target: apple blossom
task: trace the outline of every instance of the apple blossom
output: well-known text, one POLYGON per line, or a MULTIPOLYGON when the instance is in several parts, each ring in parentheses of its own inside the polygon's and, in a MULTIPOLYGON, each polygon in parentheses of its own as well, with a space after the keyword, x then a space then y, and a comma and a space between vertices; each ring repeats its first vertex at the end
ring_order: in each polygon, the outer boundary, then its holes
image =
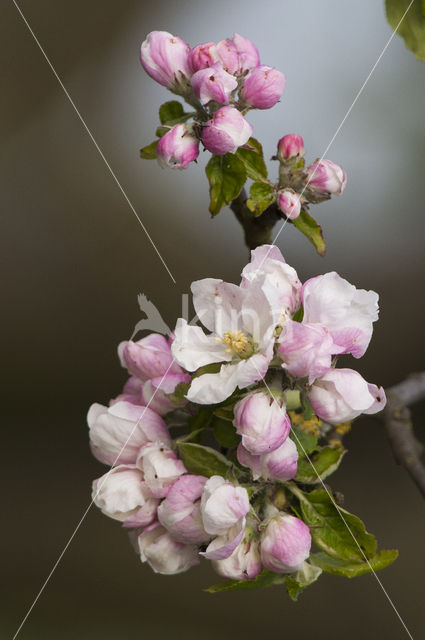
POLYGON ((106 464, 130 464, 135 463, 141 447, 149 442, 161 441, 166 444, 170 442, 170 436, 167 428, 162 418, 148 407, 138 406, 122 400, 108 407, 95 403, 90 407, 87 417, 91 448, 95 457, 106 464))
POLYGON ((194 93, 203 105, 207 105, 210 101, 214 101, 219 104, 229 104, 231 93, 237 88, 238 83, 235 77, 224 70, 220 62, 217 62, 211 67, 199 70, 192 76, 191 83, 194 93))
POLYGON ((262 568, 260 556, 259 543, 255 536, 253 528, 247 526, 245 530, 244 536, 240 543, 229 557, 221 560, 216 560, 212 562, 213 567, 215 571, 224 577, 231 579, 238 580, 252 579, 260 573, 262 568))
POLYGON ((280 161, 283 162, 294 159, 300 157, 304 155, 304 143, 303 139, 300 135, 294 134, 287 134, 281 138, 278 142, 277 149, 277 155, 280 161))
POLYGON ((197 546, 185 544, 175 541, 166 529, 158 523, 154 523, 145 529, 138 537, 138 544, 141 561, 148 563, 154 572, 166 575, 174 575, 185 571, 200 562, 197 546))
POLYGON ((378 318, 378 294, 373 291, 358 289, 333 271, 309 280, 302 287, 302 298, 304 309, 303 323, 319 323, 327 328, 336 344, 344 349, 341 353, 351 353, 354 357, 359 358, 365 353, 371 338, 373 330, 373 324, 378 318))
POLYGON ((151 31, 141 46, 140 58, 145 71, 155 80, 172 91, 179 92, 184 89, 191 74, 189 59, 190 47, 180 38, 176 37, 169 33, 164 31, 151 31))
POLYGON ((301 212, 301 204, 300 195, 291 189, 284 189, 278 193, 278 205, 280 210, 286 215, 288 219, 292 220, 297 218, 301 212))
POLYGON ((308 184, 309 188, 320 195, 323 194, 342 194, 345 188, 347 180, 346 174, 343 168, 329 160, 323 159, 312 164, 307 168, 308 184))
POLYGON ((248 39, 236 33, 233 37, 219 42, 217 45, 217 51, 225 69, 230 73, 235 74, 242 74, 259 65, 260 61, 258 50, 254 44, 248 39))
POLYGON ((190 162, 195 161, 199 154, 199 141, 193 133, 191 125, 184 124, 180 123, 175 125, 166 133, 162 136, 158 142, 156 153, 158 161, 161 167, 168 167, 176 169, 186 169, 190 162))
POLYGON ((259 391, 246 396, 235 405, 233 423, 237 431, 242 437, 242 444, 249 452, 255 455, 268 453, 281 446, 289 434, 291 424, 283 403, 277 400, 267 392, 259 391))
POLYGON ((93 482, 92 498, 94 503, 105 515, 131 526, 144 526, 149 524, 155 519, 159 500, 152 498, 149 493, 143 479, 143 473, 133 465, 118 465, 93 482))
POLYGON ((200 507, 200 500, 207 478, 202 476, 186 474, 179 477, 171 487, 165 499, 161 503, 158 509, 158 518, 160 522, 170 533, 175 540, 186 543, 202 543, 212 538, 205 530, 203 526, 200 507))
POLYGON ((265 65, 261 65, 251 69, 245 79, 240 93, 240 97, 244 104, 252 108, 264 109, 268 109, 274 106, 280 99, 283 93, 285 86, 285 76, 278 70, 265 65))
POLYGON ((162 376, 155 377, 145 382, 142 389, 142 397, 144 404, 149 404, 149 407, 160 415, 165 415, 171 411, 184 406, 187 400, 177 403, 170 399, 170 394, 173 394, 177 386, 181 383, 189 383, 191 379, 190 375, 183 373, 167 373, 162 376))
POLYGON ((277 573, 291 573, 298 570, 302 564, 310 554, 311 540, 310 532, 308 526, 300 519, 285 513, 279 513, 270 520, 261 538, 261 560, 263 565, 268 569, 277 573))
POLYGON ((219 61, 219 58, 216 45, 214 42, 208 42, 196 46, 190 51, 189 58, 190 65, 193 72, 194 73, 202 69, 205 69, 212 66, 219 61))
POLYGON ((143 470, 146 484, 152 496, 156 498, 161 498, 166 496, 171 486, 177 478, 187 472, 183 463, 170 448, 160 442, 145 444, 140 450, 136 463, 139 468, 143 470))
POLYGON ((352 420, 362 413, 371 414, 376 413, 384 408, 386 401, 384 390, 380 387, 366 382, 358 372, 350 369, 329 369, 325 374, 315 380, 308 393, 309 400, 316 414, 325 421, 335 424, 352 420))
POLYGON ((173 360, 170 342, 163 335, 152 333, 136 342, 130 341, 124 341, 119 344, 118 353, 122 366, 127 369, 129 373, 143 381, 163 375, 168 372, 175 373, 182 373, 181 368, 173 360))
POLYGON ((260 479, 285 482, 295 477, 297 470, 298 454, 296 446, 291 438, 287 438, 281 446, 269 453, 261 455, 254 455, 240 443, 237 449, 237 456, 239 463, 250 469, 254 480, 260 479))
POLYGON ((224 106, 217 110, 212 119, 207 122, 202 130, 201 139, 206 149, 216 155, 224 155, 229 152, 233 153, 241 146, 247 143, 253 131, 252 127, 240 112, 235 108, 231 106, 224 106))
POLYGON ((201 499, 201 511, 203 524, 206 532, 213 535, 222 535, 248 513, 250 508, 248 494, 245 488, 234 485, 220 476, 212 476, 207 481, 204 487, 201 499))

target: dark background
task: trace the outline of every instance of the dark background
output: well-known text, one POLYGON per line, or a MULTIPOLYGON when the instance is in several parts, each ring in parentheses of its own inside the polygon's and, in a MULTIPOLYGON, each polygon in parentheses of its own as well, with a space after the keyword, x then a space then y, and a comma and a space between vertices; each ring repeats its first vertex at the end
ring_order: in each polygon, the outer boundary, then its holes
MULTIPOLYGON (((209 276, 236 281, 246 258, 239 227, 226 208, 214 221, 209 220, 204 158, 185 172, 162 171, 156 163, 139 160, 139 148, 153 140, 157 106, 171 96, 143 73, 138 60, 139 45, 149 31, 160 28, 179 35, 191 44, 224 38, 236 31, 257 42, 263 62, 285 71, 288 83, 282 102, 272 110, 248 116, 269 158, 279 137, 292 131, 304 135, 309 161, 321 155, 391 34, 381 0, 233 2, 94 0, 21 0, 21 8, 178 282, 173 284, 70 105, 12 2, 1 1, 2 101, 0 174, 2 287, 3 422, 2 597, 1 637, 11 638, 90 503, 90 484, 106 470, 89 453, 85 414, 92 401, 105 402, 118 393, 125 377, 116 357, 116 344, 129 336, 139 318, 136 294, 142 291, 157 305, 170 326, 181 313, 181 294, 188 291, 191 280, 209 276)), ((315 208, 315 215, 323 224, 328 245, 327 258, 318 258, 306 240, 287 226, 277 242, 302 279, 334 269, 358 286, 380 292, 382 314, 366 357, 354 364, 368 380, 388 386, 424 366, 424 161, 425 141, 423 121, 425 67, 395 37, 327 155, 348 170, 348 186, 343 196, 315 208)), ((201 590, 218 580, 206 563, 178 577, 161 577, 139 562, 119 525, 91 508, 19 635, 22 640, 142 638, 229 638, 254 634, 266 640, 274 637, 399 638, 408 637, 373 575, 353 580, 324 576, 293 605, 282 589, 211 596, 201 590)), ((400 559, 378 576, 415 638, 423 634, 424 504, 405 472, 395 464, 379 420, 361 419, 346 441, 350 452, 331 484, 345 494, 347 508, 363 517, 383 548, 400 548, 400 559)), ((417 409, 417 434, 424 439, 423 413, 417 409)))

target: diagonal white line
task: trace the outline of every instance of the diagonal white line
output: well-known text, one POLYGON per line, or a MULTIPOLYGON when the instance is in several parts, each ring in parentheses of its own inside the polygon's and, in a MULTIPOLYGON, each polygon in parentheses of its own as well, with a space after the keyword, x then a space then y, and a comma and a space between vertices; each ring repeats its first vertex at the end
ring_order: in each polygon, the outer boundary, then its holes
MULTIPOLYGON (((306 452, 296 433, 293 429, 291 424, 291 430, 297 442, 314 471, 319 481, 323 487, 342 520, 349 533, 353 539, 369 568, 379 585, 401 623, 410 639, 414 640, 404 621, 391 598, 382 583, 353 533, 332 495, 329 491, 314 464, 306 452)), ((275 403, 278 404, 264 378, 261 380, 269 392, 275 403)), ((258 369, 256 370, 260 373, 258 369)))
MULTIPOLYGON (((397 25, 363 83, 346 113, 337 128, 335 132, 323 153, 319 161, 320 163, 322 161, 336 138, 351 112, 357 102, 375 70, 397 32, 401 24, 405 18, 412 5, 414 0, 411 1, 397 25)), ((309 178, 307 182, 298 196, 297 201, 298 202, 313 178, 318 168, 316 167, 309 178)), ((289 218, 286 218, 273 240, 271 246, 275 245, 278 238, 288 222, 289 218)), ((257 270, 258 272, 269 254, 271 249, 268 250, 257 270)), ((288 215, 290 215, 295 207, 295 203, 294 203, 288 215)))
POLYGON ((16 1, 12 1, 28 29, 46 61, 61 87, 82 124, 117 185, 132 212, 135 216, 159 258, 174 284, 176 284, 176 281, 160 252, 135 209, 132 203, 124 190, 115 173, 111 167, 89 128, 59 76, 41 45, 35 34, 21 10, 16 1))
POLYGON ((91 501, 75 528, 43 584, 28 610, 20 625, 14 635, 12 640, 16 639, 34 607, 39 599, 61 561, 63 557, 85 519, 101 489, 104 483, 115 466, 122 452, 131 438, 143 417, 145 413, 155 396, 168 372, 175 361, 173 357, 173 359, 155 390, 147 405, 143 409, 141 414, 114 461, 107 473, 103 477, 103 481, 99 485, 91 501))

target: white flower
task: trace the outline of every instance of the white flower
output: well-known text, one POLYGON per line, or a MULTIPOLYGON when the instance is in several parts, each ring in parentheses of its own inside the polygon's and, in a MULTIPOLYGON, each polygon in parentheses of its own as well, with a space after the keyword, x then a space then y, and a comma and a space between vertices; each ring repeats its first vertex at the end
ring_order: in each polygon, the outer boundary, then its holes
POLYGON ((206 373, 194 378, 187 395, 188 399, 199 404, 219 403, 229 397, 236 388, 244 388, 263 378, 273 357, 274 329, 279 318, 279 309, 272 309, 263 290, 264 276, 244 288, 218 280, 209 278, 192 283, 193 303, 199 319, 211 334, 207 335, 200 327, 192 326, 182 319, 178 321, 175 331, 175 339, 172 346, 172 353, 178 363, 189 371, 194 371, 203 366, 219 362, 221 366, 217 373, 206 373))

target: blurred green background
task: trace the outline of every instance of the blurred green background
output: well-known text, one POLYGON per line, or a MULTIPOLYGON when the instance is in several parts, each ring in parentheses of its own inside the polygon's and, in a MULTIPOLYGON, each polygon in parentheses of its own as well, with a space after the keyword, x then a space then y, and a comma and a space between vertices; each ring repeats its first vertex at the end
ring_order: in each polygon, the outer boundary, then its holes
MULTIPOLYGON (((206 154, 185 172, 162 171, 156 163, 139 160, 139 148, 154 139, 157 106, 171 96, 143 73, 138 58, 139 45, 151 29, 169 30, 194 45, 240 33, 256 42, 263 62, 277 67, 288 76, 284 99, 272 110, 248 115, 269 158, 279 137, 295 131, 304 137, 310 162, 321 155, 391 34, 381 1, 277 0, 262 3, 226 2, 103 0, 20 0, 21 8, 178 282, 173 284, 67 100, 12 2, 1 1, 2 96, 1 145, 2 261, 3 445, 2 608, 0 636, 11 638, 89 504, 91 481, 106 470, 89 453, 85 414, 92 401, 106 402, 117 393, 126 377, 116 358, 116 344, 129 336, 140 317, 136 296, 142 291, 156 304, 170 326, 181 313, 181 297, 194 279, 210 276, 236 281, 246 258, 241 231, 227 208, 212 222, 207 211, 206 154)), ((425 283, 424 239, 424 89, 425 67, 395 37, 328 153, 349 175, 345 194, 313 209, 323 226, 328 245, 327 258, 319 258, 305 239, 288 225, 279 238, 279 247, 302 279, 333 269, 360 287, 380 292, 382 314, 367 355, 355 365, 368 380, 389 386, 425 365, 423 292, 425 283)), ((218 580, 206 563, 178 577, 160 577, 141 565, 119 525, 91 509, 18 637, 24 640, 142 638, 229 638, 255 634, 265 640, 283 636, 343 638, 408 637, 373 575, 351 581, 325 576, 293 605, 283 589, 212 596, 201 590, 218 580)), ((400 549, 400 559, 378 575, 415 639, 423 634, 424 506, 417 489, 393 459, 382 427, 377 420, 361 419, 346 441, 350 451, 331 484, 344 493, 347 508, 362 516, 383 547, 400 549)), ((417 434, 425 440, 423 410, 417 409, 417 434)))

